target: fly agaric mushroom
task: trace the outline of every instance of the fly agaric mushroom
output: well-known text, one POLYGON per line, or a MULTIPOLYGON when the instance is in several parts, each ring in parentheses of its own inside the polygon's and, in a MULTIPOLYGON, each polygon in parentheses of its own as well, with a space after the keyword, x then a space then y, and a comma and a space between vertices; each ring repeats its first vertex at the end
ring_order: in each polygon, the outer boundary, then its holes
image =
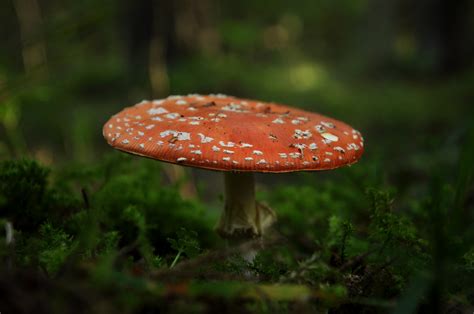
POLYGON ((207 96, 191 94, 187 96, 171 96, 163 100, 143 101, 116 114, 103 127, 103 135, 111 146, 125 152, 185 166, 224 171, 225 187, 225 208, 216 229, 221 236, 229 238, 245 238, 261 236, 270 225, 277 219, 273 210, 255 201, 254 172, 272 173, 305 171, 328 170, 355 163, 362 155, 364 142, 360 133, 344 123, 321 115, 274 103, 269 103, 232 97, 220 94, 207 96))

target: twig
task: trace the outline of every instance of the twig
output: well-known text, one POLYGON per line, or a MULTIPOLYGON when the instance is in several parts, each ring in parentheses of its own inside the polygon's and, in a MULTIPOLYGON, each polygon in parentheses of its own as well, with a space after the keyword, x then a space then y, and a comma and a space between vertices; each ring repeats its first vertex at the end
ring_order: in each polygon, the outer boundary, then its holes
POLYGON ((263 249, 261 247, 270 247, 276 245, 281 242, 281 237, 276 239, 259 239, 250 241, 237 246, 218 251, 211 252, 200 256, 190 260, 183 261, 176 265, 172 268, 168 269, 159 270, 151 274, 150 278, 158 279, 171 278, 176 279, 177 277, 184 278, 189 278, 194 276, 202 266, 206 266, 210 265, 214 262, 224 260, 230 256, 237 254, 240 255, 251 250, 263 249))
POLYGON ((6 221, 5 224, 6 240, 6 244, 9 246, 14 244, 14 232, 12 223, 10 221, 6 221))
POLYGON ((87 192, 85 188, 83 188, 85 187, 81 188, 81 192, 84 203, 85 209, 90 209, 90 204, 87 192))
POLYGON ((375 253, 378 250, 372 250, 358 255, 352 258, 338 268, 342 272, 361 262, 367 258, 369 256, 375 253))
POLYGON ((175 257, 172 263, 169 268, 171 269, 172 267, 173 269, 179 259, 182 253, 182 251, 179 251, 175 257))
POLYGON ((7 269, 12 269, 15 257, 15 253, 14 244, 15 246, 14 230, 12 222, 8 221, 6 221, 4 226, 5 228, 5 240, 7 248, 8 248, 9 254, 6 259, 6 265, 7 269))

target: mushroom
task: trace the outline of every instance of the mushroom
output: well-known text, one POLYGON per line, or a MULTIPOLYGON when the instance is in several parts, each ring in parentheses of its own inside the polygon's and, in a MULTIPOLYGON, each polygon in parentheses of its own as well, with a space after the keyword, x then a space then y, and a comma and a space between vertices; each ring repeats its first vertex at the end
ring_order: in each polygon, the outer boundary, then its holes
POLYGON ((277 219, 274 210, 255 201, 255 189, 254 172, 275 173, 303 171, 329 170, 357 162, 363 152, 364 141, 360 133, 345 123, 317 114, 278 104, 237 98, 220 94, 203 95, 191 94, 187 96, 170 96, 163 100, 143 101, 116 114, 104 125, 103 134, 109 144, 115 148, 125 152, 185 166, 224 171, 225 191, 225 207, 217 226, 218 233, 224 238, 245 239, 262 236, 265 232, 277 219))

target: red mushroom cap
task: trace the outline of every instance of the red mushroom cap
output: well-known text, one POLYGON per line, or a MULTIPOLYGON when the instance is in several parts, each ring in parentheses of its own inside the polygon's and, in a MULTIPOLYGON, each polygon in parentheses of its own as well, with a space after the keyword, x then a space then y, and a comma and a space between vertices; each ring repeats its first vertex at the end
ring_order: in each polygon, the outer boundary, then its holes
POLYGON ((345 123, 317 114, 278 104, 237 98, 220 94, 204 96, 193 94, 186 96, 171 96, 163 100, 143 101, 116 114, 106 123, 103 129, 104 136, 110 145, 122 151, 168 162, 189 166, 225 171, 280 172, 326 170, 354 163, 362 156, 364 141, 360 133, 345 123))

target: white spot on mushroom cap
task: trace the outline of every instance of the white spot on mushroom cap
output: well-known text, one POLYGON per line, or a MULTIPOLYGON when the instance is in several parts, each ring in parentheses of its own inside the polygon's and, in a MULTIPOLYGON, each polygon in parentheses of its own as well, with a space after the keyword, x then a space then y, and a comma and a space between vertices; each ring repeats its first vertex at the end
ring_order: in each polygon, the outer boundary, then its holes
POLYGON ((168 110, 164 109, 166 108, 160 107, 158 108, 152 108, 147 111, 148 114, 151 115, 156 115, 161 114, 168 113, 168 110))
POLYGON ((320 122, 324 127, 331 128, 335 128, 335 125, 333 123, 329 122, 322 121, 320 122))
POLYGON ((308 139, 312 137, 312 133, 308 130, 302 131, 304 130, 296 129, 295 129, 293 137, 297 139, 308 139))
POLYGON ((166 98, 171 99, 179 99, 183 97, 180 95, 171 95, 166 98))
POLYGON ((252 161, 254 159, 251 157, 245 157, 244 160, 248 161, 252 161))
POLYGON ((297 125, 301 123, 301 120, 295 119, 294 119, 290 121, 292 122, 291 123, 295 125, 297 125))
POLYGON ((283 119, 279 118, 277 118, 273 120, 272 123, 277 124, 283 124, 285 123, 283 119))
POLYGON ((178 100, 176 101, 176 105, 186 105, 187 103, 187 101, 185 100, 179 99, 181 100, 178 100))
POLYGON ((234 151, 224 149, 223 152, 227 154, 234 154, 234 151))
POLYGON ((129 140, 126 139, 121 142, 124 144, 129 144, 129 140))
POLYGON ((254 146, 251 144, 246 143, 242 143, 239 145, 243 148, 249 148, 254 146))
POLYGON ((292 158, 296 159, 301 157, 301 153, 293 152, 288 154, 290 155, 289 156, 292 158))
POLYGON ((204 134, 200 133, 198 133, 199 138, 200 136, 201 143, 208 143, 214 140, 213 138, 205 136, 204 134))
POLYGON ((252 153, 256 155, 263 155, 263 152, 258 150, 253 150, 253 152, 252 153))
POLYGON ((220 151, 220 148, 214 145, 212 148, 212 150, 216 152, 220 151))
POLYGON ((182 162, 187 160, 188 159, 184 157, 180 157, 175 160, 178 162, 182 162))
POLYGON ((152 103, 154 105, 160 105, 166 100, 162 99, 159 99, 161 100, 153 100, 152 103))
POLYGON ((178 140, 191 140, 190 133, 186 132, 181 132, 173 130, 167 130, 162 132, 161 131, 160 135, 162 138, 170 135, 176 136, 178 140))
POLYGON ((358 151, 360 148, 360 146, 354 143, 350 143, 349 145, 348 143, 347 149, 349 150, 353 150, 358 151))
POLYGON ((223 157, 222 160, 226 161, 230 161, 231 158, 229 157, 223 157))
POLYGON ((317 132, 322 133, 326 132, 326 128, 321 125, 317 124, 319 125, 315 125, 315 127, 314 127, 317 132))
POLYGON ((267 161, 264 159, 262 159, 260 160, 255 164, 267 164, 267 161))
POLYGON ((190 152, 193 154, 201 155, 202 154, 201 150, 191 150, 190 152))
POLYGON ((152 117, 151 120, 156 121, 163 121, 163 119, 159 117, 152 117))
POLYGON ((318 149, 318 145, 316 143, 313 143, 309 144, 308 148, 311 150, 315 150, 318 149))
POLYGON ((340 139, 335 135, 330 133, 324 132, 326 133, 321 133, 321 136, 325 139, 329 141, 334 142, 338 141, 340 139))
POLYGON ((242 105, 241 104, 231 103, 227 105, 222 107, 221 109, 227 111, 238 112, 242 113, 245 112, 249 112, 246 110, 242 109, 242 105))
POLYGON ((292 147, 294 147, 300 150, 301 151, 307 147, 306 144, 295 143, 297 144, 292 144, 292 147))
POLYGON ((153 124, 151 124, 147 126, 146 125, 145 129, 150 130, 154 128, 156 126, 153 124))
POLYGON ((175 119, 181 116, 180 115, 179 113, 170 113, 165 115, 168 119, 175 119))
POLYGON ((219 144, 224 147, 234 147, 235 145, 235 143, 234 142, 230 142, 230 141, 226 143, 227 142, 221 141, 219 141, 219 144))

